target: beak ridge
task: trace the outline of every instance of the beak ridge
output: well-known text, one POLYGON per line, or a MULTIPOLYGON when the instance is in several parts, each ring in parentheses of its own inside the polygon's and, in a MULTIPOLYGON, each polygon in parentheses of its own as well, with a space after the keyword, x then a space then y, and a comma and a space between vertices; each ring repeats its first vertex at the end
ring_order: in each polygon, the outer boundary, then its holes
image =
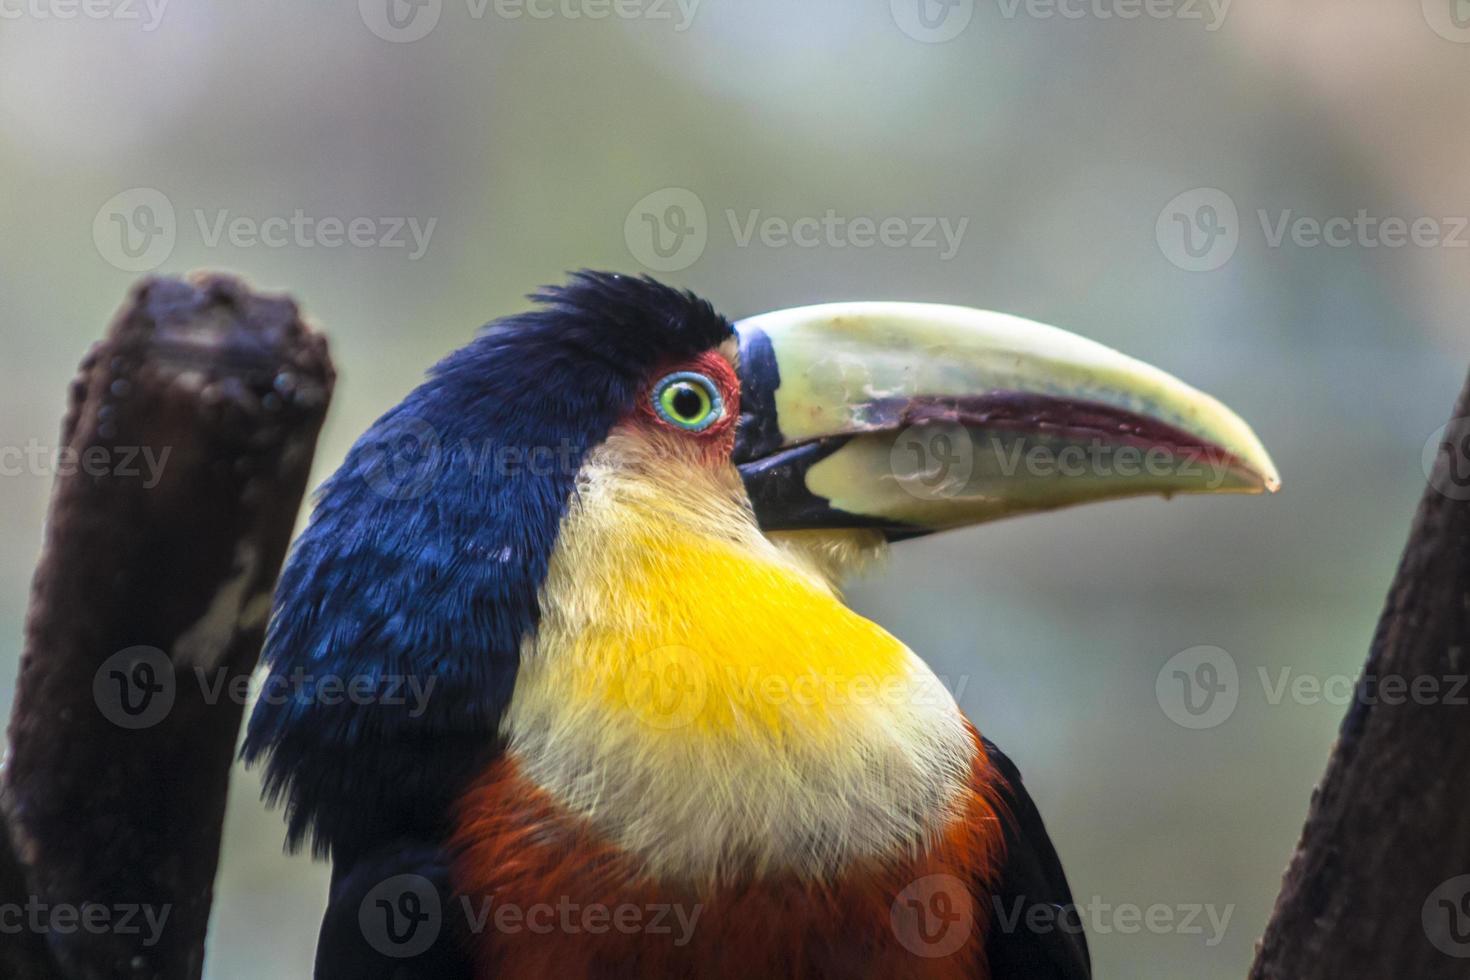
POLYGON ((743 408, 735 455, 762 526, 771 531, 819 527, 880 527, 894 538, 1098 500, 1149 494, 1274 492, 1280 485, 1279 473, 1262 443, 1246 423, 1226 406, 1162 371, 1072 333, 1016 317, 953 306, 911 303, 845 303, 797 308, 754 317, 738 323, 743 408))

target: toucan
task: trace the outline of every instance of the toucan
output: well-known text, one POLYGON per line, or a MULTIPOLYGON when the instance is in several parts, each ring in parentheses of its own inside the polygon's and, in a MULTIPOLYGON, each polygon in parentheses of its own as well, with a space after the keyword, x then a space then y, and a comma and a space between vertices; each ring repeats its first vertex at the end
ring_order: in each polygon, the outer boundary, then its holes
POLYGON ((584 271, 532 295, 532 309, 492 322, 368 429, 322 488, 279 582, 263 655, 272 674, 250 720, 242 755, 263 765, 266 795, 285 806, 289 841, 333 862, 315 969, 320 980, 659 978, 1088 978, 1088 948, 1060 861, 1016 766, 969 720, 923 658, 842 601, 842 578, 900 540, 1023 513, 1142 494, 1275 491, 1280 479, 1261 441, 1233 411, 1164 372, 1069 332, 1008 315, 918 302, 816 304, 730 322, 699 297, 643 277, 584 271))

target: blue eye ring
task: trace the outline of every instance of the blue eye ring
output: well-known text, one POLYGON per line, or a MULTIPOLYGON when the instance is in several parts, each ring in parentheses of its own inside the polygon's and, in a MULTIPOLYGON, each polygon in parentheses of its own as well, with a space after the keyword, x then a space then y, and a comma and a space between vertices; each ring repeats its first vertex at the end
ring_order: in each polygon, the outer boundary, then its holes
POLYGON ((722 419, 725 411, 723 399, 715 382, 705 375, 690 371, 678 371, 665 376, 654 385, 650 397, 654 411, 664 422, 682 430, 692 432, 704 431, 722 419))

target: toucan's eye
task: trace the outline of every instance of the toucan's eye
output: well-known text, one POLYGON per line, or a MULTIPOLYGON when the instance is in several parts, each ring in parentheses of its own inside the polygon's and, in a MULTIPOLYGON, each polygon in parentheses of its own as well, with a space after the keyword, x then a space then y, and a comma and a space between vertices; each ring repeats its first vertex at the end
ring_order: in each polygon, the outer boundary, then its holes
POLYGON ((694 372, 682 371, 665 376, 656 383, 652 391, 652 400, 655 411, 665 422, 686 430, 696 432, 703 431, 721 419, 724 414, 723 400, 715 383, 705 375, 694 372))

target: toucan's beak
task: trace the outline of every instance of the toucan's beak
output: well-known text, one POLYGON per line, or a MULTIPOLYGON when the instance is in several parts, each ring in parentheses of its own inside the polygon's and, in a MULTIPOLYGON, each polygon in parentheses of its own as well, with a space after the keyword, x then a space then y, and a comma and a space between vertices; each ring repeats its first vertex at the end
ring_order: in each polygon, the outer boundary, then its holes
POLYGON ((1093 501, 1148 494, 1272 492, 1281 485, 1276 468, 1253 430, 1224 404, 1157 369, 1067 331, 1003 314, 943 305, 886 302, 830 304, 768 313, 739 322, 742 416, 734 455, 763 529, 874 527, 901 537, 1093 501))

